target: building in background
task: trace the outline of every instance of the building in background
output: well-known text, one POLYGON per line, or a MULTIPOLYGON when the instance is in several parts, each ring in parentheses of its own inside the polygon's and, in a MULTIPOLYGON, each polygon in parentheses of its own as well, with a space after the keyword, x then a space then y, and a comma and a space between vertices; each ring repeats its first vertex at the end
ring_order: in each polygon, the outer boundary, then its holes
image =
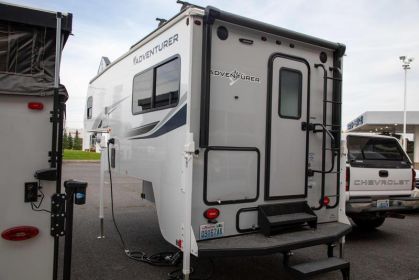
MULTIPOLYGON (((347 132, 365 132, 387 134, 397 136, 398 138, 402 137, 403 131, 403 111, 366 111, 354 120, 347 124, 347 132)), ((407 111, 406 132, 408 135, 408 139, 407 152, 414 163, 416 169, 419 169, 419 111, 407 111)))

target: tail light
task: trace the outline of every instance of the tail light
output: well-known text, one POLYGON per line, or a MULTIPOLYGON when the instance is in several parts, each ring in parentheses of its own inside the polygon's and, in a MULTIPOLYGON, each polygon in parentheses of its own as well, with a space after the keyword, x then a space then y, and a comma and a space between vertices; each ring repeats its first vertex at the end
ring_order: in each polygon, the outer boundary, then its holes
POLYGON ((415 169, 412 168, 412 189, 413 191, 416 186, 416 173, 415 169))
POLYGON ((327 206, 327 204, 328 206, 330 202, 330 198, 328 196, 324 196, 323 201, 323 205, 327 206))
POLYGON ((208 219, 209 220, 213 220, 217 218, 219 216, 220 212, 218 209, 214 208, 211 208, 207 209, 204 213, 204 217, 208 219))
POLYGON ((28 108, 32 110, 43 110, 44 106, 43 103, 39 102, 29 102, 28 104, 28 108))
POLYGON ((345 186, 346 191, 349 191, 350 183, 350 168, 348 167, 346 167, 346 188, 345 186))
POLYGON ((3 231, 1 235, 3 239, 11 241, 21 241, 29 239, 34 237, 38 235, 39 231, 38 228, 31 226, 17 226, 19 227, 14 227, 3 231))

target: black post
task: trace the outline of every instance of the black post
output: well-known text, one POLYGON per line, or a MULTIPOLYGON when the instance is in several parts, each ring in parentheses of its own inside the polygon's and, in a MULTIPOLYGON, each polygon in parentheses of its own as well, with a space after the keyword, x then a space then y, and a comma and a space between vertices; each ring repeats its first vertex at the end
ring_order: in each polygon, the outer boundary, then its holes
POLYGON ((64 257, 63 280, 71 280, 71 267, 72 245, 73 222, 74 199, 74 190, 66 187, 65 190, 67 195, 66 208, 65 236, 64 257))
POLYGON ((64 258, 63 276, 63 280, 71 280, 71 266, 72 250, 73 220, 73 216, 74 204, 80 205, 85 204, 86 200, 86 193, 87 183, 73 180, 64 181, 64 185, 66 194, 66 210, 65 233, 64 258))

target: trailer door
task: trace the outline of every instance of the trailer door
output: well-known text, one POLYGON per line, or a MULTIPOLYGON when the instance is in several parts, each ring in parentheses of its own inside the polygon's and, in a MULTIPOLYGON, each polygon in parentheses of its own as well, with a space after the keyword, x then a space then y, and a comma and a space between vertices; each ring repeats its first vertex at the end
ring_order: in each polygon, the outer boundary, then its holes
POLYGON ((304 60, 299 58, 281 54, 276 54, 271 57, 269 64, 269 77, 267 105, 267 125, 265 191, 265 199, 274 199, 297 198, 306 197, 307 191, 307 182, 306 175, 307 165, 308 135, 306 131, 302 130, 302 122, 308 122, 309 78, 309 68, 308 63, 304 60))

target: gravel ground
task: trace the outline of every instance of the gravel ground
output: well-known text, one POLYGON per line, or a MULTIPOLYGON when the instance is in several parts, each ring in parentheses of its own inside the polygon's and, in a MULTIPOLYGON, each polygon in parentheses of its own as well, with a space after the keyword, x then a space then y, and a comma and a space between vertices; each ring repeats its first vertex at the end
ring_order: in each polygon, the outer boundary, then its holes
MULTIPOLYGON (((109 185, 105 184, 105 239, 98 239, 99 231, 98 209, 99 201, 99 163, 70 163, 66 162, 63 167, 63 179, 80 179, 88 182, 87 205, 75 206, 72 273, 73 280, 167 279, 167 274, 177 268, 152 266, 127 259, 121 247, 120 242, 111 220, 109 185)), ((405 220, 389 219, 377 230, 370 232, 363 232, 355 227, 347 239, 345 258, 351 262, 351 279, 411 280, 419 278, 418 256, 419 252, 419 213, 408 213, 405 220)), ((114 178, 115 212, 120 229, 131 250, 142 250, 150 254, 165 251, 172 251, 173 247, 162 238, 158 227, 155 209, 151 203, 140 199, 140 182, 127 178, 114 178)), ((281 254, 258 257, 222 258, 214 259, 214 266, 206 259, 193 260, 192 265, 196 272, 194 276, 198 278, 206 277, 214 267, 212 279, 282 279, 292 279, 283 268, 281 254)), ((298 263, 326 255, 326 247, 320 246, 296 251, 292 261, 298 263)), ((332 272, 313 279, 341 279, 340 273, 332 272)))

